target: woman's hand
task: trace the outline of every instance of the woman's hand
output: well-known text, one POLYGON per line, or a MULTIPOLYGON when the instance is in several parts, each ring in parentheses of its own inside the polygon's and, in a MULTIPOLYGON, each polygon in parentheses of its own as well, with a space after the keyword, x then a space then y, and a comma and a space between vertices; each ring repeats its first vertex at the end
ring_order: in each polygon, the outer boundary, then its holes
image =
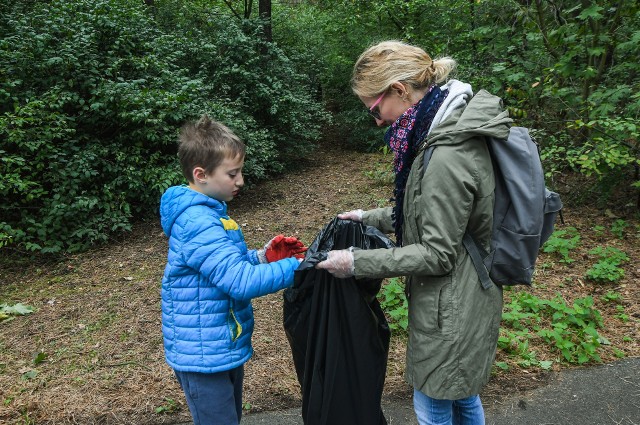
POLYGON ((352 220, 357 222, 361 222, 364 211, 361 209, 357 209, 355 210, 354 210, 338 214, 338 218, 341 219, 348 220, 352 220))
POLYGON ((337 278, 346 278, 354 276, 355 271, 354 268, 354 258, 352 248, 341 250, 333 250, 328 252, 327 259, 315 265, 315 269, 324 269, 337 278))

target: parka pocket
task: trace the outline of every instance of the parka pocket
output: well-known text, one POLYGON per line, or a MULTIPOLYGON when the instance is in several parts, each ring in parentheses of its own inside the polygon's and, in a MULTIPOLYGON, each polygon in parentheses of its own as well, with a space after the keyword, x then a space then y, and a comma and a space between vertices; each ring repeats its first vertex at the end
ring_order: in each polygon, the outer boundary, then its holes
POLYGON ((242 327, 241 323, 237 320, 236 316, 232 308, 230 308, 227 319, 227 325, 229 329, 231 337, 231 342, 235 342, 239 338, 242 333, 242 327))
POLYGON ((441 277, 421 277, 412 279, 409 301, 409 326, 412 330, 445 340, 449 340, 453 339, 454 318, 453 317, 453 290, 451 280, 451 276, 445 276, 441 277))

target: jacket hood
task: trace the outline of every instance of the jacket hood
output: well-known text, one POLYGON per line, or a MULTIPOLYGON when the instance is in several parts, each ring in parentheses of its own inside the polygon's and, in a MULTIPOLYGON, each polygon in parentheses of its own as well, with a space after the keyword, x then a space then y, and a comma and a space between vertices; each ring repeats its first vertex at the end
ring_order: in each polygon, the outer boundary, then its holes
POLYGON ((450 89, 450 93, 447 98, 452 97, 440 107, 443 113, 440 117, 435 116, 441 120, 434 124, 433 128, 427 138, 427 145, 451 145, 463 142, 468 139, 475 136, 489 136, 503 139, 508 137, 510 125, 514 121, 508 117, 508 112, 503 109, 501 99, 481 89, 476 95, 471 97, 470 85, 454 80, 445 87, 450 89))
POLYGON ((220 216, 226 216, 227 212, 227 207, 226 203, 217 200, 191 189, 187 186, 172 186, 162 196, 160 204, 160 213, 161 223, 164 233, 170 237, 171 229, 177 218, 189 207, 201 205, 216 210, 220 216))

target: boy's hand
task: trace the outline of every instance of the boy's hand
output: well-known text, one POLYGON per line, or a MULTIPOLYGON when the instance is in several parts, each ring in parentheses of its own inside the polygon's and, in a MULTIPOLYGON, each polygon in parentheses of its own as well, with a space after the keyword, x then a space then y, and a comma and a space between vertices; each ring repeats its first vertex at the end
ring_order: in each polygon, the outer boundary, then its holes
POLYGON ((272 262, 291 257, 295 257, 299 259, 304 258, 304 253, 307 249, 301 241, 294 237, 286 237, 281 234, 270 240, 264 247, 264 256, 267 262, 272 262))
POLYGON ((337 278, 346 278, 354 276, 355 272, 354 265, 354 256, 351 248, 347 249, 328 251, 326 260, 318 263, 315 267, 317 269, 324 269, 337 278))

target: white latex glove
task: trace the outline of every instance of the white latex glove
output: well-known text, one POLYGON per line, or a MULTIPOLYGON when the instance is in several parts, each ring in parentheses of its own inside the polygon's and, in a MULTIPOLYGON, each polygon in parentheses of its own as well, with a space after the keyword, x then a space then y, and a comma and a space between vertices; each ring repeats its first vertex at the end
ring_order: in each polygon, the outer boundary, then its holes
POLYGON ((361 222, 364 211, 361 209, 358 209, 354 210, 338 214, 338 218, 347 220, 348 219, 358 222, 361 222))
POLYGON ((276 238, 282 235, 278 235, 267 242, 262 249, 258 249, 257 251, 257 255, 260 263, 263 264, 269 263, 269 261, 266 256, 266 252, 271 246, 276 238))
POLYGON ((353 276, 355 272, 354 263, 353 248, 341 250, 333 250, 328 252, 328 256, 326 260, 316 264, 315 268, 319 269, 323 269, 327 271, 337 278, 347 278, 353 276))

